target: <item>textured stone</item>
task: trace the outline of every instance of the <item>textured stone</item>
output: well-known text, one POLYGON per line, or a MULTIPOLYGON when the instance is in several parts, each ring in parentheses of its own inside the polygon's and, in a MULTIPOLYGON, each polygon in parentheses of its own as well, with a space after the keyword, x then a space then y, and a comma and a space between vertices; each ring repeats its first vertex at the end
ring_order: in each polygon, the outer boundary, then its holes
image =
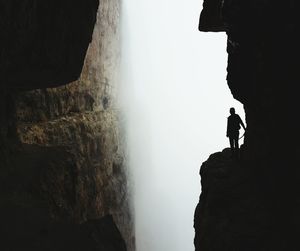
POLYGON ((12 1, 0 0, 0 27, 1 35, 0 45, 1 51, 0 56, 1 74, 2 80, 0 84, 9 88, 30 89, 62 85, 77 79, 80 75, 86 51, 91 40, 99 1, 97 0, 66 0, 62 1, 58 0, 47 1, 31 0, 10 0, 12 1))
MULTIPOLYGON (((38 58, 45 61, 50 70, 46 75, 32 67, 30 56, 27 66, 22 62, 24 54, 20 54, 20 69, 27 73, 22 75, 17 67, 13 72, 6 71, 9 87, 17 87, 18 90, 2 87, 0 94, 1 99, 0 154, 3 160, 0 171, 1 175, 0 194, 3 199, 0 211, 9 212, 5 208, 12 208, 11 212, 26 213, 29 221, 34 225, 41 219, 52 224, 57 228, 66 221, 72 226, 84 225, 93 220, 96 229, 102 218, 110 214, 126 243, 127 251, 135 250, 133 218, 127 178, 126 156, 124 149, 118 110, 115 103, 119 69, 120 45, 119 16, 121 3, 117 0, 103 0, 99 6, 93 36, 85 39, 93 19, 92 12, 86 12, 94 1, 88 1, 82 10, 82 16, 73 14, 78 12, 81 6, 78 0, 62 20, 62 25, 51 41, 51 33, 45 35, 47 42, 36 36, 37 43, 43 43, 42 47, 34 48, 38 58), (85 58, 81 72, 80 59, 71 57, 72 63, 65 67, 64 60, 73 50, 85 58), (56 40, 60 36, 60 32, 75 39, 78 34, 82 35, 84 41, 71 43, 68 39, 56 40), (91 40, 86 55, 83 45, 91 40), (61 68, 62 75, 58 74, 56 67, 61 68), (89 19, 85 20, 87 13, 91 14, 89 19), (62 57, 54 64, 56 57, 62 57), (74 81, 80 72, 80 79, 74 81), (18 79, 22 80, 22 86, 19 85, 18 79), (71 22, 76 15, 78 20, 71 22), (65 85, 58 87, 51 87, 61 84, 65 85), (34 218, 34 214, 42 216, 34 218), (82 31, 82 27, 88 30, 82 31)), ((126 250, 120 246, 113 249, 104 243, 105 235, 102 231, 93 244, 82 250, 126 250)), ((33 246, 34 234, 23 221, 19 221, 20 235, 10 236, 10 240, 18 241, 22 232, 28 230, 32 235, 27 244, 33 246)), ((51 10, 61 8, 62 13, 65 7, 73 5, 68 0, 53 5, 51 10)), ((31 0, 38 8, 32 12, 39 12, 41 7, 46 8, 46 3, 40 5, 31 0)), ((12 59, 7 67, 16 64, 12 59)), ((62 14, 55 17, 56 23, 62 14)), ((73 238, 79 238, 75 232, 73 238)), ((9 45, 12 51, 14 47, 9 45)), ((8 62, 4 56, 4 62, 8 62)), ((107 241, 113 242, 113 238, 107 241)))
POLYGON ((227 81, 233 97, 242 102, 245 108, 247 127, 243 149, 243 156, 236 171, 231 173, 238 183, 235 189, 227 190, 227 186, 234 185, 230 179, 225 180, 215 179, 213 172, 221 163, 224 167, 222 173, 231 168, 232 163, 213 157, 209 160, 210 165, 204 164, 202 168, 211 169, 211 174, 201 175, 203 184, 210 183, 209 190, 205 185, 196 211, 195 220, 196 237, 195 242, 196 250, 298 250, 299 220, 298 213, 300 204, 298 199, 300 175, 299 170, 299 134, 300 121, 296 118, 298 111, 299 103, 297 83, 299 78, 298 70, 299 46, 299 32, 296 28, 296 19, 299 2, 293 0, 285 2, 279 1, 246 1, 224 0, 223 7, 221 11, 228 38, 227 50, 228 54, 227 81), (245 201, 251 201, 247 206, 243 206, 245 201), (224 195, 222 189, 228 193, 224 195))

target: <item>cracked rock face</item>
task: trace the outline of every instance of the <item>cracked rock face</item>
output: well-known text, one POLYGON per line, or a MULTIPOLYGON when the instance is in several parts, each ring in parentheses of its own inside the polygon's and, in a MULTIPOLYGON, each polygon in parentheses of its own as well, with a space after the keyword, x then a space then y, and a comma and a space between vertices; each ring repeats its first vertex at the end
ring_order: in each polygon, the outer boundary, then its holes
MULTIPOLYGON (((202 14, 202 30, 216 31, 210 27, 217 26, 228 34, 227 50, 228 54, 227 81, 234 98, 242 102, 245 108, 247 128, 243 150, 243 160, 240 168, 251 178, 251 182, 240 179, 241 184, 245 181, 245 194, 237 194, 236 200, 226 200, 223 204, 218 202, 217 196, 222 191, 212 190, 203 190, 195 219, 197 231, 197 250, 249 250, 241 243, 247 243, 251 250, 295 250, 299 249, 296 236, 299 232, 296 226, 300 224, 298 217, 299 202, 298 197, 300 175, 298 170, 299 156, 299 150, 298 141, 300 137, 299 130, 300 122, 296 119, 299 105, 297 87, 298 78, 299 32, 296 28, 296 14, 299 3, 295 1, 238 1, 224 0, 221 7, 217 1, 206 0, 202 14), (212 211, 214 202, 226 212, 229 202, 233 209, 226 217, 228 222, 224 222, 219 214, 214 215, 208 219, 205 215, 212 211), (227 230, 226 237, 217 236, 217 231, 209 230, 205 227, 212 227, 212 222, 223 225, 227 230), (252 206, 247 209, 237 208, 244 199, 252 200, 252 205, 257 208, 252 211, 252 206), (242 212, 244 217, 235 222, 239 225, 239 230, 231 231, 227 229, 235 229, 236 225, 231 219, 236 219, 235 210, 242 212), (208 19, 210 11, 221 12, 222 16, 213 20, 208 19), (256 220, 246 223, 253 213, 264 226, 260 227, 256 220), (217 247, 213 249, 202 246, 213 240, 217 247), (249 228, 257 229, 256 233, 250 233, 243 235, 249 228), (221 243, 230 243, 227 249, 221 249, 221 243), (204 197, 214 198, 210 204, 204 197), (206 204, 205 211, 201 205, 206 204), (253 198, 253 192, 256 198, 256 202, 253 198), (250 175, 248 169, 252 170, 250 175)), ((213 174, 202 177, 202 182, 213 179, 213 174)), ((221 164, 215 159, 216 165, 210 165, 212 169, 221 164)), ((228 162, 224 167, 224 171, 231 166, 228 162)), ((242 193, 242 189, 236 186, 237 193, 242 193)), ((232 173, 238 180, 240 173, 232 173)), ((234 190, 227 195, 234 196, 234 190)))
MULTIPOLYGON (((65 224, 67 229, 75 227, 67 238, 78 238, 77 229, 87 224, 94 230, 84 232, 93 236, 94 240, 87 250, 135 250, 133 219, 127 180, 126 158, 118 110, 116 106, 116 93, 118 86, 118 80, 120 49, 119 26, 120 1, 116 0, 102 0, 98 9, 98 1, 62 1, 42 2, 30 0, 19 3, 12 0, 10 4, 0 0, 1 10, 8 19, 4 22, 17 30, 11 32, 15 39, 10 42, 11 37, 7 36, 4 40, 5 53, 0 55, 0 60, 5 81, 1 85, 0 135, 1 177, 0 191, 2 199, 0 212, 26 212, 26 222, 21 220, 13 225, 30 233, 30 238, 24 247, 32 247, 35 238, 39 238, 34 228, 35 224, 44 233, 49 233, 40 246, 45 245, 52 237, 57 241, 52 229, 65 224), (110 226, 121 231, 110 240, 113 245, 105 242, 101 235, 95 237, 94 232, 105 233, 100 229, 101 222, 107 215, 111 215, 110 226), (13 21, 9 21, 12 16, 18 17, 13 21), (28 16, 18 14, 27 12, 28 16), (39 13, 45 10, 45 15, 39 13), (93 221, 93 226, 87 223, 93 221), (32 226, 26 223, 32 222, 32 226)), ((11 231, 6 233, 10 240, 18 240, 22 234, 21 230, 14 236, 11 231)), ((8 213, 7 219, 15 216, 8 213)))

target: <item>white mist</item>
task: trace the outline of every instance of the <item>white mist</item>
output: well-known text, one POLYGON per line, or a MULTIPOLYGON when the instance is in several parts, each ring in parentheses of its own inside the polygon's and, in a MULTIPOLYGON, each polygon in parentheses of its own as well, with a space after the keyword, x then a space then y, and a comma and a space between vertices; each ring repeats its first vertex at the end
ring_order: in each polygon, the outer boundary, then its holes
POLYGON ((199 15, 202 8, 202 2, 198 0, 183 1, 179 0, 124 0, 122 14, 122 66, 123 72, 121 94, 129 147, 130 165, 133 180, 137 251, 194 251, 193 240, 194 236, 193 221, 194 211, 199 199, 200 189, 199 166, 213 153, 228 147, 228 140, 225 136, 227 118, 230 107, 234 107, 244 120, 243 106, 233 99, 226 82, 227 55, 226 50, 226 35, 222 33, 201 33, 197 30, 199 15))

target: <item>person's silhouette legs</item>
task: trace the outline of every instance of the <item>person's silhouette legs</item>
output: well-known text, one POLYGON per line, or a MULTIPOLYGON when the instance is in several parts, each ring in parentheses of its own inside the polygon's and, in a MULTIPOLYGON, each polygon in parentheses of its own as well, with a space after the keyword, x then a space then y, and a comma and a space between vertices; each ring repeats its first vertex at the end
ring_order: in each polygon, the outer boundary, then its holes
POLYGON ((232 158, 236 158, 236 160, 239 156, 239 135, 238 133, 234 135, 230 137, 229 137, 231 152, 231 156, 232 158))

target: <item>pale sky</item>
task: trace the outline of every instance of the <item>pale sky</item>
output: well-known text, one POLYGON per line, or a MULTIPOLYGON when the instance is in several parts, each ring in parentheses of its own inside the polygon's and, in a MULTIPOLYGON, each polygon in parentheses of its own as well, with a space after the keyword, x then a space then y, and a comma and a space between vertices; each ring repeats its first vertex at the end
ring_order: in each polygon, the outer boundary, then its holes
POLYGON ((124 0, 122 18, 123 31, 122 38, 122 57, 123 75, 120 89, 123 99, 122 107, 126 118, 126 125, 128 136, 130 159, 130 167, 133 175, 136 222, 137 251, 194 251, 193 240, 194 236, 193 221, 194 211, 200 195, 200 181, 199 170, 200 166, 212 153, 220 151, 229 145, 226 136, 226 122, 230 107, 234 107, 244 121, 243 107, 239 102, 234 100, 226 83, 226 69, 227 65, 226 38, 225 33, 203 33, 198 31, 198 21, 200 12, 202 8, 202 1, 196 0, 124 0))

